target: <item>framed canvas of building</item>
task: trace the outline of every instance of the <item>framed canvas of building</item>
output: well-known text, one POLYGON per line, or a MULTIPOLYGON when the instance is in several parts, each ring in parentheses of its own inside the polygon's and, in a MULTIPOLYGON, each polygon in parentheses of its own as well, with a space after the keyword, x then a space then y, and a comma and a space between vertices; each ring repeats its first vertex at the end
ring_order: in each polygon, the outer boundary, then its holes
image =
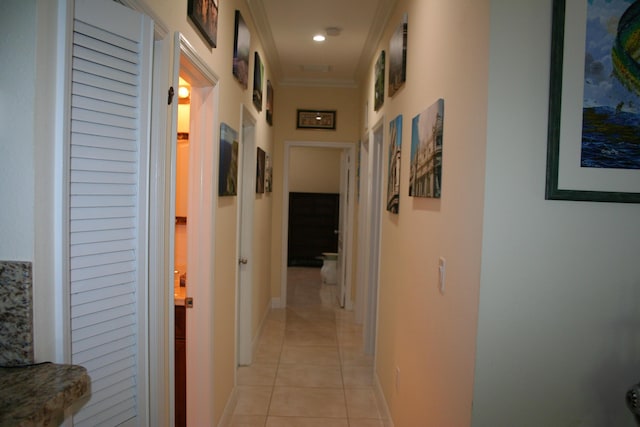
POLYGON ((417 197, 436 198, 441 198, 442 155, 443 127, 444 99, 439 99, 431 106, 413 118, 412 123, 409 190, 409 196, 417 197))
POLYGON ((399 212, 400 182, 401 152, 402 138, 402 115, 399 115, 389 123, 389 148, 388 177, 387 200, 387 211, 397 214, 399 212))

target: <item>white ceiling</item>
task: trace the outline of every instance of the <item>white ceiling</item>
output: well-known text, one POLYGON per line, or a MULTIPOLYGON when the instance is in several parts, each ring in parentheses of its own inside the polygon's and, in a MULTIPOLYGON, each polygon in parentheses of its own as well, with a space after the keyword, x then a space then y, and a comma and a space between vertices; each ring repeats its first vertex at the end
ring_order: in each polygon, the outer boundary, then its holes
POLYGON ((279 84, 289 85, 350 86, 356 86, 358 77, 367 69, 387 20, 396 0, 246 0, 264 48, 267 59, 279 84), (341 30, 339 36, 327 36, 324 43, 313 42, 312 37, 317 33, 325 34, 328 27, 336 27, 341 30))

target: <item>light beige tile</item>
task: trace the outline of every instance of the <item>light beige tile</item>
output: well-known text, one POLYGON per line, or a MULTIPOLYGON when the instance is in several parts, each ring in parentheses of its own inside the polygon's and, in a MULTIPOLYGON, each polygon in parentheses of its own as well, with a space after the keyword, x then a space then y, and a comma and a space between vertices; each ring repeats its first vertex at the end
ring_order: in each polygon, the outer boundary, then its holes
POLYGON ((267 415, 272 392, 272 387, 260 386, 238 386, 237 388, 238 392, 237 401, 234 411, 234 415, 267 415))
POLYGON ((343 380, 345 388, 350 387, 368 387, 373 385, 373 380, 374 376, 373 372, 373 368, 369 366, 343 366, 342 370, 343 380))
POLYGON ((270 386, 274 385, 277 369, 277 365, 273 364, 263 364, 255 363, 250 366, 242 366, 237 369, 237 385, 257 385, 270 386))
POLYGON ((349 418, 360 419, 367 419, 371 418, 376 419, 381 419, 377 406, 375 394, 372 387, 367 388, 359 388, 345 389, 345 393, 349 418))
POLYGON ((282 348, 281 344, 265 342, 261 342, 258 346, 254 355, 254 363, 267 364, 277 364, 279 360, 282 348))
POLYGON ((278 369, 275 386, 311 387, 326 387, 339 388, 343 387, 340 367, 303 365, 281 365, 278 369))
POLYGON ((349 427, 385 427, 384 424, 382 420, 370 419, 356 419, 350 418, 349 421, 349 427))
POLYGON ((293 346, 283 345, 282 354, 280 358, 280 364, 302 364, 328 366, 340 366, 340 359, 337 346, 293 346))
POLYGON ((342 389, 320 388, 278 387, 276 386, 274 390, 269 411, 270 416, 322 417, 333 418, 346 418, 347 416, 344 392, 342 389))
POLYGON ((346 418, 314 418, 292 417, 268 417, 267 420, 266 427, 349 427, 349 423, 346 418))
POLYGON ((314 330, 310 331, 298 330, 286 330, 284 344, 292 346, 337 346, 337 338, 335 330, 329 331, 322 331, 314 330))
POLYGON ((373 355, 364 354, 363 350, 358 346, 354 347, 350 346, 340 346, 340 352, 341 362, 343 366, 373 366, 373 355))
POLYGON ((228 427, 264 427, 267 417, 264 415, 233 415, 231 422, 228 427))

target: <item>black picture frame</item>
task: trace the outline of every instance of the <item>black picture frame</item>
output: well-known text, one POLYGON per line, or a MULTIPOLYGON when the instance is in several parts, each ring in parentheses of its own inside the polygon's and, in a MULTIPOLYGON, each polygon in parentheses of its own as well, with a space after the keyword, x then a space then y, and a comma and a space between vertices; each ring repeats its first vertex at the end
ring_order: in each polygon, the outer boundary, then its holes
POLYGON ((297 129, 313 129, 336 130, 336 110, 319 110, 297 109, 297 118, 296 125, 297 129))
MULTIPOLYGON (((640 192, 606 191, 577 188, 560 183, 560 173, 566 169, 569 174, 581 165, 567 165, 561 161, 561 149, 563 145, 571 142, 563 138, 561 132, 564 120, 563 115, 563 78, 566 71, 565 56, 565 46, 567 10, 565 0, 553 0, 550 78, 547 142, 547 160, 545 194, 545 200, 560 200, 583 201, 627 203, 640 203, 640 192)), ((621 172, 612 171, 606 171, 613 177, 621 172)), ((571 105, 570 108, 582 108, 582 105, 571 105)), ((584 63, 576 65, 584 67, 584 63)))
POLYGON ((217 44, 218 12, 218 0, 188 0, 188 8, 187 13, 189 18, 199 31, 209 46, 215 48, 217 44))
POLYGON ((273 118, 274 98, 273 87, 271 81, 267 79, 266 88, 266 119, 267 123, 271 126, 273 125, 273 118))

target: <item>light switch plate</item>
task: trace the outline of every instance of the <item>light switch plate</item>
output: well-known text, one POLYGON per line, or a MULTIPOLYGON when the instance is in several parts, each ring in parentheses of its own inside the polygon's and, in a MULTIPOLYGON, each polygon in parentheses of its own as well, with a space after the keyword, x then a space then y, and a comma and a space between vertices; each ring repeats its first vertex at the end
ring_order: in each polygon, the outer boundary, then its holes
POLYGON ((446 260, 444 257, 440 257, 439 260, 439 268, 438 266, 439 278, 438 283, 440 292, 443 294, 445 293, 445 289, 446 269, 446 260))

